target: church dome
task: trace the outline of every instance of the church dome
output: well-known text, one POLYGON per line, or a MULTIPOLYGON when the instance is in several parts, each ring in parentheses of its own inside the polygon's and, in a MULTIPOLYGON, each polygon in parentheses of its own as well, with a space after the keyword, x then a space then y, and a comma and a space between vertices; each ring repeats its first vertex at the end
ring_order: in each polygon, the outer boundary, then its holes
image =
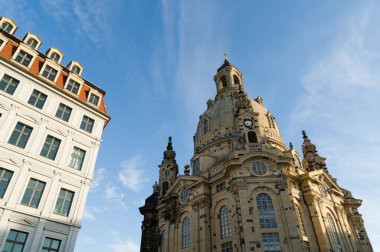
POLYGON ((224 148, 223 152, 227 154, 233 150, 254 147, 265 144, 269 144, 283 150, 287 148, 283 144, 280 131, 274 117, 263 104, 263 100, 260 96, 254 100, 249 98, 243 87, 242 79, 242 74, 226 59, 224 64, 219 68, 214 78, 216 84, 217 92, 214 100, 210 99, 207 103, 207 110, 200 116, 199 121, 194 138, 194 144, 195 154, 203 154, 213 152, 217 153, 219 149, 214 146, 228 145, 228 148, 224 148))

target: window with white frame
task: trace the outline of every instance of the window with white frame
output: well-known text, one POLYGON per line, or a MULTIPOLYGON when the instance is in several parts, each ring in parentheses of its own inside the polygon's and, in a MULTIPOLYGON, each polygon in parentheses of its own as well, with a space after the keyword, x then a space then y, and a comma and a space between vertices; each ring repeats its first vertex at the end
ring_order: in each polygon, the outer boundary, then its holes
POLYGON ((54 213, 65 216, 68 216, 70 212, 71 207, 74 195, 74 192, 68 190, 63 188, 61 188, 55 207, 54 213))
POLYGON ((47 98, 47 95, 39 91, 34 89, 28 101, 28 105, 29 104, 37 108, 42 109, 44 105, 47 98))
POLYGON ((78 94, 80 86, 81 85, 77 82, 71 79, 70 78, 66 86, 66 89, 75 94, 78 94))
POLYGON ((15 127, 8 141, 8 143, 18 147, 24 149, 29 139, 32 132, 33 128, 20 122, 18 122, 15 127))
POLYGON ((89 133, 93 133, 92 132, 94 124, 94 120, 93 119, 89 117, 84 115, 82 119, 82 121, 80 127, 83 130, 89 133))
POLYGON ((81 170, 85 156, 86 152, 83 150, 77 147, 74 147, 69 159, 68 166, 77 170, 81 170))
POLYGON ((257 207, 259 214, 260 224, 261 228, 276 228, 277 226, 276 222, 275 213, 272 202, 271 198, 268 194, 264 193, 261 193, 256 197, 257 207))
POLYGON ((42 76, 43 76, 51 81, 53 81, 54 82, 58 73, 58 71, 57 70, 53 68, 48 65, 46 65, 44 71, 43 70, 42 76))
POLYGON ((32 62, 33 56, 29 54, 22 50, 20 50, 15 59, 15 60, 21 64, 26 67, 29 67, 31 60, 32 62))
POLYGON ((98 106, 100 98, 100 97, 96 95, 93 93, 91 93, 89 98, 89 102, 94 105, 97 106, 98 106))
POLYGON ((0 167, 0 199, 3 198, 6 191, 13 175, 13 172, 11 171, 0 167))
POLYGON ((38 42, 37 40, 33 38, 29 38, 26 42, 26 44, 35 49, 37 47, 38 43, 38 42))
POLYGON ((280 240, 279 237, 278 233, 264 233, 262 234, 263 244, 263 248, 264 252, 281 252, 280 240))
POLYGON ((12 31, 13 27, 13 25, 6 21, 5 21, 1 24, 0 29, 8 33, 10 33, 12 31))
POLYGON ((11 229, 8 234, 8 236, 5 243, 3 248, 3 252, 23 252, 27 240, 28 234, 28 233, 12 229, 11 229))
POLYGON ((28 185, 25 192, 21 202, 21 204, 36 208, 38 208, 46 183, 42 181, 37 180, 33 178, 32 177, 29 181, 28 185))
POLYGON ((64 121, 68 122, 72 111, 72 108, 62 103, 60 103, 56 113, 55 116, 60 119, 64 121))
POLYGON ((18 85, 19 85, 20 81, 6 74, 4 74, 4 75, 0 82, 0 90, 1 90, 9 94, 9 95, 13 95, 18 85))
POLYGON ((50 135, 48 135, 45 140, 45 142, 42 149, 39 155, 47 158, 51 160, 55 160, 61 141, 61 140, 50 135))
POLYGON ((231 225, 231 221, 229 209, 225 204, 224 206, 222 206, 219 213, 220 217, 220 233, 221 239, 225 239, 226 238, 231 237, 232 233, 231 225))
POLYGON ((58 63, 61 57, 58 53, 54 52, 53 51, 50 55, 50 59, 51 59, 56 62, 58 63))
POLYGON ((75 74, 79 75, 81 70, 81 68, 79 66, 75 65, 72 67, 72 72, 75 74))
POLYGON ((59 252, 60 247, 61 243, 61 240, 55 239, 49 237, 45 237, 45 239, 42 248, 42 252, 59 252))
POLYGON ((190 247, 190 219, 191 218, 187 217, 183 220, 182 225, 182 248, 186 248, 190 247))

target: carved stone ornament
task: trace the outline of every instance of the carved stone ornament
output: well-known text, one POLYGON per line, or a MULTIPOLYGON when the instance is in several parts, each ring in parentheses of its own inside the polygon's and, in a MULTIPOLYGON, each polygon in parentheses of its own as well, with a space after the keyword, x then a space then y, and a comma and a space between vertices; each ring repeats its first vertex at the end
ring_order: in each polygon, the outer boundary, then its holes
POLYGON ((325 163, 326 158, 320 156, 317 151, 315 145, 311 143, 306 134, 304 130, 303 133, 303 137, 304 141, 302 146, 302 150, 304 158, 304 160, 303 164, 306 170, 310 171, 323 169, 328 173, 327 169, 326 162, 325 163))
POLYGON ((241 89, 238 94, 237 96, 237 100, 235 104, 236 111, 236 115, 239 115, 239 112, 242 110, 250 110, 252 109, 251 102, 246 93, 241 89))
POLYGON ((248 188, 246 181, 237 181, 235 180, 231 182, 231 186, 230 187, 232 192, 236 192, 242 190, 247 190, 247 186, 248 188))

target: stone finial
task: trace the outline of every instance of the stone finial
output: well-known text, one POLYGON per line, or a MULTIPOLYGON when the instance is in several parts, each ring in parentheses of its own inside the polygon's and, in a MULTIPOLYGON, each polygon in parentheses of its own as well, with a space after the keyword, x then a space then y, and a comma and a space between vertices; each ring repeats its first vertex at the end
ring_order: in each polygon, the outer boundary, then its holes
POLYGON ((315 145, 313 144, 307 136, 305 131, 302 131, 304 141, 302 146, 302 150, 304 158, 304 167, 309 171, 318 170, 322 169, 328 172, 325 160, 327 159, 319 155, 315 145))
POLYGON ((292 142, 290 142, 289 145, 290 150, 293 150, 294 149, 293 146, 292 142))
POLYGON ((155 183, 153 186, 153 192, 159 192, 160 190, 159 186, 156 180, 155 183))
POLYGON ((190 174, 190 167, 187 163, 184 167, 184 174, 187 176, 191 175, 190 174))
POLYGON ((163 162, 166 161, 167 161, 171 162, 176 163, 175 156, 176 156, 176 152, 173 150, 172 141, 172 137, 170 136, 169 135, 167 147, 163 154, 164 158, 163 157, 163 162))
POLYGON ((228 53, 224 53, 224 61, 228 61, 227 54, 228 53))

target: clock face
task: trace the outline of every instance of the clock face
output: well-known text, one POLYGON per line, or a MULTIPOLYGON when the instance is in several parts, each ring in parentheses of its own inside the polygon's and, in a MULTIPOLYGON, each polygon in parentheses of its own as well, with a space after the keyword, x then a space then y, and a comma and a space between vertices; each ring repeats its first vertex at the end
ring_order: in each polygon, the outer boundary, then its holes
POLYGON ((252 128, 253 124, 253 121, 250 119, 244 119, 244 126, 249 127, 247 128, 252 128))

